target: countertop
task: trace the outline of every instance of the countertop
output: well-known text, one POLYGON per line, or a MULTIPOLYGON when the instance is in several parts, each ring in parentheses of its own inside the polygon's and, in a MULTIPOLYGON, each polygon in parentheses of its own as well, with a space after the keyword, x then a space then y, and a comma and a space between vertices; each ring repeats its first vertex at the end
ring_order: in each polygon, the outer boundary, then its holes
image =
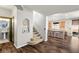
POLYGON ((64 31, 66 30, 54 29, 50 29, 50 31, 64 31))

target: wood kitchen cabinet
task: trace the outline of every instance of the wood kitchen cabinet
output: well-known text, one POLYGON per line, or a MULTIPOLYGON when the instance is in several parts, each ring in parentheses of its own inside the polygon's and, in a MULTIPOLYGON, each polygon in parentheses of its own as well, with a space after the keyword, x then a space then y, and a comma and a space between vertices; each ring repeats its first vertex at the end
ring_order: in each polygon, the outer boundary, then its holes
POLYGON ((75 20, 72 20, 72 27, 73 25, 72 31, 72 35, 76 35, 78 34, 75 34, 79 32, 79 19, 75 20))
POLYGON ((72 20, 72 25, 79 25, 79 19, 77 20, 72 20))
POLYGON ((52 21, 48 21, 48 28, 49 30, 52 29, 52 24, 53 26, 52 22, 53 23, 52 21))
POLYGON ((60 29, 65 29, 65 21, 60 21, 59 25, 60 23, 60 29))

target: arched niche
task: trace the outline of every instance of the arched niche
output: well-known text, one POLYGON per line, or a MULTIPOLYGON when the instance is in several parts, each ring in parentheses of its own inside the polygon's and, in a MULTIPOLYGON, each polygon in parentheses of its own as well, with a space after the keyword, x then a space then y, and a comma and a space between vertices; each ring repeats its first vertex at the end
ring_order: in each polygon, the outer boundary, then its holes
POLYGON ((22 31, 23 33, 30 32, 30 20, 27 18, 26 17, 23 21, 23 30, 22 31))

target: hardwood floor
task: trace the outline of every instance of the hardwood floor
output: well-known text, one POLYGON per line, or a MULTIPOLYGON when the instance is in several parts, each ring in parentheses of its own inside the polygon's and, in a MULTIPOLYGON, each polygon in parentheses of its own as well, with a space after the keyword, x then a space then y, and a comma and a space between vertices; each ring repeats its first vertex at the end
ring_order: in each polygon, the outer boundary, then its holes
MULTIPOLYGON (((69 53, 70 51, 69 47, 64 45, 63 44, 61 40, 63 39, 49 37, 47 42, 42 42, 36 45, 32 46, 28 45, 18 49, 17 50, 11 42, 2 44, 0 46, 0 53, 69 53)), ((71 38, 67 38, 65 39, 69 39, 71 38)))

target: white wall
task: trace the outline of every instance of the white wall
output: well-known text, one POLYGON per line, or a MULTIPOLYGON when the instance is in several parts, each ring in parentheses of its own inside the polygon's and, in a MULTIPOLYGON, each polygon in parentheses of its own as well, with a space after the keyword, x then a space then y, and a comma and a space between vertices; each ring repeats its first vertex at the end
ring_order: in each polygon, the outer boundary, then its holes
POLYGON ((17 46, 17 9, 14 5, 14 8, 12 10, 12 16, 15 18, 13 19, 14 25, 14 45, 17 46))
POLYGON ((48 20, 50 20, 54 22, 62 20, 64 20, 66 17, 64 13, 59 13, 51 15, 48 16, 48 20))
POLYGON ((45 40, 46 42, 48 39, 48 19, 49 19, 47 15, 46 18, 46 34, 45 37, 46 35, 45 40))
POLYGON ((46 39, 46 30, 43 29, 46 28, 46 16, 45 16, 42 14, 35 11, 33 13, 33 24, 36 29, 41 35, 44 40, 46 39))
POLYGON ((2 16, 11 17, 12 11, 5 9, 0 7, 0 16, 2 16))
POLYGON ((24 46, 27 45, 30 40, 33 36, 33 22, 32 24, 33 20, 33 14, 32 10, 24 9, 23 11, 18 9, 15 7, 12 9, 12 16, 14 16, 14 20, 13 18, 14 22, 14 44, 16 48, 19 48, 24 46), (23 24, 22 23, 25 18, 28 18, 30 21, 30 32, 26 33, 28 32, 24 33, 22 32, 23 30, 23 24))
POLYGON ((67 33, 67 35, 71 36, 72 34, 72 20, 68 19, 66 19, 65 24, 65 29, 67 33))
POLYGON ((16 47, 19 48, 28 44, 28 43, 33 36, 32 33, 33 35, 33 22, 32 24, 33 20, 33 12, 30 10, 26 10, 20 11, 22 10, 17 10, 17 41, 16 39, 17 43, 16 47), (23 23, 22 23, 25 18, 28 18, 30 21, 30 32, 23 33, 22 31, 23 29, 23 23))
POLYGON ((70 20, 74 18, 79 18, 79 11, 75 11, 71 12, 63 13, 59 13, 53 14, 48 16, 49 20, 58 21, 62 20, 63 19, 69 19, 67 20, 71 19, 70 20))
POLYGON ((75 11, 71 12, 65 13, 65 16, 67 19, 72 18, 79 18, 79 11, 75 11))

